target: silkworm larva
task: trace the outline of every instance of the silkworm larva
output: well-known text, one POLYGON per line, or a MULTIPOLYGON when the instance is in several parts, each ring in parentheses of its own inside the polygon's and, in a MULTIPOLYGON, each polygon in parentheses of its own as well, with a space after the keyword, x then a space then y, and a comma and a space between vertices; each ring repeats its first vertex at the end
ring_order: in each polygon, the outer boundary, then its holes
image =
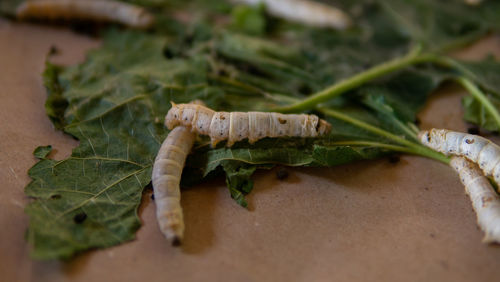
POLYGON ((468 5, 472 6, 476 6, 480 4, 481 4, 482 0, 464 0, 464 2, 468 5))
POLYGON ((265 137, 314 137, 326 134, 331 128, 330 124, 314 115, 298 114, 285 114, 265 112, 216 112, 211 109, 201 105, 185 104, 176 104, 172 102, 172 106, 167 115, 165 121, 166 126, 171 129, 178 125, 189 127, 195 132, 204 135, 210 136, 213 147, 220 141, 228 139, 227 146, 232 146, 235 142, 248 138, 249 142, 252 143, 265 137))
POLYGON ((461 157, 452 157, 450 164, 459 174, 466 191, 470 198, 477 216, 477 221, 480 228, 485 232, 485 236, 483 242, 489 243, 494 242, 500 243, 500 198, 494 190, 486 177, 481 172, 477 165, 461 157))
POLYGON ((486 176, 493 176, 496 183, 500 184, 500 147, 487 139, 480 136, 443 129, 432 129, 429 131, 424 131, 420 132, 419 136, 421 143, 446 155, 455 155, 465 157, 471 161, 478 164, 486 176))
POLYGON ((306 0, 238 0, 236 1, 251 5, 255 5, 260 3, 264 3, 267 11, 272 15, 289 20, 320 27, 329 27, 341 30, 348 28, 351 24, 351 19, 346 13, 339 9, 332 6, 317 2, 306 0))
POLYGON ((180 190, 179 186, 182 172, 186 158, 192 148, 196 135, 187 128, 183 126, 178 126, 171 131, 163 143, 159 151, 153 166, 152 181, 155 198, 157 219, 159 224, 160 229, 167 239, 174 245, 179 245, 183 237, 184 230, 184 226, 182 208, 180 204, 180 190))
POLYGON ((81 19, 97 21, 104 21, 115 22, 137 28, 147 28, 153 24, 154 19, 153 15, 146 11, 144 8, 121 2, 110 0, 33 0, 24 2, 17 8, 16 15, 17 19, 81 19))

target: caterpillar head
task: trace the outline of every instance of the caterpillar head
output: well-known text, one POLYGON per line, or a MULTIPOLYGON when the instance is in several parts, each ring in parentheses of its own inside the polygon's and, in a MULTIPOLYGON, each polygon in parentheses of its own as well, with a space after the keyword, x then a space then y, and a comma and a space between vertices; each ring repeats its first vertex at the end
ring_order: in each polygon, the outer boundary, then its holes
POLYGON ((331 124, 330 124, 326 121, 322 119, 320 119, 319 122, 318 130, 318 135, 324 135, 330 132, 331 128, 331 124))
POLYGON ((176 126, 180 124, 180 120, 182 115, 182 108, 177 105, 173 102, 171 102, 172 106, 170 110, 168 112, 165 119, 165 124, 167 128, 171 130, 172 129, 176 126))
POLYGON ((141 8, 142 9, 137 9, 135 14, 130 17, 130 19, 133 23, 134 26, 138 28, 146 29, 152 26, 155 20, 153 15, 151 14, 147 11, 141 8))
POLYGON ((418 138, 422 144, 433 149, 438 150, 443 146, 446 139, 445 137, 446 133, 446 130, 434 129, 433 129, 429 131, 422 131, 418 134, 418 138))

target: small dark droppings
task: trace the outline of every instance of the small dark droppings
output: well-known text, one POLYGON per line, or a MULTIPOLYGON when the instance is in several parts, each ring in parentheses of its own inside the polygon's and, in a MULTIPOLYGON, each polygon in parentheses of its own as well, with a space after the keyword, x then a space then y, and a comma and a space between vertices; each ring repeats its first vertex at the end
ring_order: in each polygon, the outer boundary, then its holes
POLYGON ((277 169, 276 175, 277 179, 282 180, 286 179, 287 177, 288 179, 289 174, 288 170, 286 168, 282 167, 281 167, 277 169))
POLYGON ((59 49, 54 45, 52 45, 49 50, 49 55, 56 55, 60 53, 59 49))
POLYGON ((312 91, 312 90, 308 85, 304 84, 303 84, 299 86, 298 91, 302 94, 307 95, 311 93, 312 91))
POLYGON ((179 247, 181 245, 181 241, 179 237, 178 238, 177 236, 173 238, 172 242, 172 246, 177 247, 179 247))
POLYGON ((415 119, 415 123, 418 127, 421 123, 421 120, 418 118, 415 119))
POLYGON ((55 194, 50 197, 52 199, 60 199, 62 196, 58 194, 55 194))
POLYGON ((445 269, 449 269, 449 265, 447 261, 440 261, 441 266, 445 269))
POLYGON ((432 238, 435 238, 435 234, 431 233, 428 235, 432 238))
POLYGON ((163 56, 168 59, 172 59, 174 56, 174 55, 173 51, 169 48, 165 48, 163 51, 163 56))
POLYGON ((73 219, 76 224, 79 224, 86 220, 87 216, 86 213, 82 212, 77 214, 76 214, 73 219))
POLYGON ((398 155, 390 155, 388 158, 388 159, 391 164, 395 164, 399 162, 400 162, 400 156, 398 155))
POLYGON ((424 187, 424 190, 429 191, 429 188, 428 187, 424 187))
POLYGON ((230 74, 224 69, 218 69, 217 72, 218 75, 223 76, 227 76, 230 74))
POLYGON ((151 200, 153 200, 154 202, 155 198, 154 194, 155 193, 151 194, 151 200))
POLYGON ((467 130, 467 131, 469 134, 478 135, 480 134, 479 128, 477 127, 469 127, 467 130))

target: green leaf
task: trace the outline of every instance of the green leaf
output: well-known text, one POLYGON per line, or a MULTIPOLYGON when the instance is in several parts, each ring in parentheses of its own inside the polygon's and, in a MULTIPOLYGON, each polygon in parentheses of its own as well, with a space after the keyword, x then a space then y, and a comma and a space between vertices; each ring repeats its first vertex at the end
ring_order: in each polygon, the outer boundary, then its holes
POLYGON ((49 117, 56 128, 62 130, 65 125, 64 113, 68 106, 68 102, 63 95, 63 90, 60 85, 58 76, 61 68, 47 62, 46 63, 46 67, 43 73, 44 84, 48 94, 45 104, 46 113, 49 117))
POLYGON ((314 163, 317 165, 326 166, 334 166, 352 162, 354 161, 375 159, 387 153, 387 151, 376 147, 364 146, 333 146, 315 145, 312 155, 314 159, 314 163))
POLYGON ((44 159, 50 154, 52 150, 52 146, 50 145, 46 145, 48 146, 40 146, 35 149, 33 153, 34 156, 39 159, 44 159))
POLYGON ((2 0, 0 3, 0 16, 3 15, 10 16, 14 16, 17 8, 24 0, 2 0))
POLYGON ((230 192, 231 196, 237 203, 246 208, 248 204, 245 199, 244 195, 249 194, 253 187, 253 181, 249 178, 254 172, 256 170, 256 166, 246 164, 242 162, 234 161, 225 161, 221 164, 223 168, 226 173, 226 183, 230 192))
POLYGON ((266 25, 266 20, 264 12, 264 5, 258 5, 256 6, 237 6, 233 9, 232 14, 232 19, 233 23, 232 25, 234 29, 251 35, 262 35, 265 33, 266 25))
POLYGON ((60 110, 57 103, 47 103, 48 112, 56 123, 65 124, 64 131, 80 140, 79 146, 74 149, 70 158, 60 161, 43 159, 30 169, 29 174, 33 180, 25 189, 26 194, 34 199, 25 210, 30 217, 27 239, 33 247, 32 256, 41 259, 68 258, 81 251, 91 248, 112 246, 134 238, 134 234, 140 224, 137 212, 143 189, 150 181, 152 164, 160 144, 166 135, 162 122, 171 101, 185 102, 198 98, 208 101, 223 94, 199 86, 204 84, 204 68, 195 61, 166 60, 161 53, 166 43, 165 38, 133 32, 122 32, 112 31, 106 35, 104 47, 89 53, 87 61, 81 65, 57 72, 54 66, 47 64, 46 79, 49 91, 49 100, 64 99, 69 103, 66 111, 60 110))
POLYGON ((479 125, 480 127, 490 131, 500 131, 500 125, 498 121, 491 110, 496 111, 497 116, 500 109, 500 87, 498 83, 500 80, 500 62, 496 61, 494 57, 489 57, 482 61, 478 62, 472 62, 453 60, 450 59, 452 65, 456 70, 456 72, 465 77, 478 87, 479 91, 483 93, 485 99, 490 102, 493 107, 488 110, 487 106, 476 97, 470 95, 463 98, 464 115, 464 119, 469 122, 479 125))
MULTIPOLYGON (((462 99, 462 103, 464 108, 464 119, 467 121, 480 126, 482 128, 487 130, 496 132, 500 131, 500 127, 494 118, 485 108, 478 100, 471 96, 467 96, 462 99)), ((490 94, 485 95, 495 107, 498 110, 500 110, 500 99, 498 96, 490 94)))
POLYGON ((496 96, 500 96, 500 63, 492 56, 490 56, 479 62, 472 62, 459 60, 455 60, 459 70, 464 75, 473 81, 478 85, 484 90, 496 95, 496 96))

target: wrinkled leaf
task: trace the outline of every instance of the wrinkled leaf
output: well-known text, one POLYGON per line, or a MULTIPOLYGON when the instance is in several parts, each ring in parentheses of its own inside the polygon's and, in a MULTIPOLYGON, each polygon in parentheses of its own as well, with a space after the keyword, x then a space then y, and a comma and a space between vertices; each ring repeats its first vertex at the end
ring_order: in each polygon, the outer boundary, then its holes
MULTIPOLYGON (((408 5, 401 13, 417 27, 418 36, 387 15, 387 9, 377 1, 340 1, 345 10, 355 14, 360 23, 356 28, 343 32, 312 28, 272 19, 263 37, 243 35, 212 26, 210 15, 195 24, 177 24, 168 29, 169 22, 160 17, 154 34, 112 31, 106 34, 102 48, 89 52, 86 63, 64 69, 47 64, 45 80, 49 95, 46 106, 47 112, 54 124, 81 141, 69 159, 61 160, 42 159, 28 172, 33 180, 26 188, 26 194, 35 200, 25 209, 31 219, 27 237, 33 248, 32 256, 43 259, 66 258, 86 249, 111 246, 132 239, 139 224, 137 210, 144 187, 149 183, 152 163, 160 144, 167 134, 162 122, 172 100, 179 103, 200 99, 216 110, 266 111, 290 98, 299 99, 382 61, 404 54, 413 42, 423 42, 434 47, 453 41, 458 36, 467 36, 486 28, 481 22, 464 29, 468 22, 480 21, 475 17, 460 19, 462 10, 446 14, 457 19, 456 24, 442 40, 433 41, 442 31, 432 29, 442 7, 429 2, 405 1, 408 5), (410 13, 426 15, 424 23, 410 13), (439 10, 414 9, 415 4, 439 10)), ((252 189, 251 175, 257 167, 281 164, 296 166, 330 166, 365 159, 373 159, 391 152, 375 144, 393 144, 390 140, 337 119, 327 118, 333 125, 332 134, 323 138, 307 138, 264 139, 251 146, 244 140, 227 149, 223 144, 213 149, 201 143, 188 159, 185 172, 196 172, 195 181, 224 171, 231 194, 241 204, 245 204, 244 195, 252 189)), ((325 106, 390 132, 410 139, 409 126, 428 95, 440 82, 433 74, 412 69, 373 82, 329 102, 325 106)), ((228 10, 221 4, 217 11, 228 10)))
POLYGON ((252 190, 253 186, 253 182, 250 178, 256 169, 256 166, 249 165, 241 162, 235 161, 225 161, 221 164, 223 168, 226 173, 226 183, 230 192, 232 198, 239 204, 243 207, 247 207, 247 203, 244 196, 252 190))
POLYGON ((35 149, 33 153, 34 156, 39 159, 44 159, 49 155, 52 150, 52 146, 50 145, 46 146, 40 146, 35 149))
POLYGON ((26 194, 35 200, 25 208, 31 219, 27 237, 33 247, 32 256, 40 259, 67 258, 78 252, 91 248, 111 246, 134 238, 135 231, 140 225, 137 212, 143 188, 150 182, 152 164, 159 146, 166 134, 162 122, 172 100, 180 102, 212 95, 210 91, 196 86, 187 88, 186 81, 199 82, 197 63, 182 61, 168 61, 163 58, 162 51, 166 42, 164 38, 131 32, 124 33, 110 32, 103 48, 90 53, 87 63, 62 71, 57 80, 53 79, 52 65, 48 65, 45 81, 52 81, 48 89, 61 89, 61 91, 49 91, 49 99, 64 97, 70 104, 62 117, 57 115, 63 112, 58 110, 58 104, 48 103, 49 113, 56 113, 55 121, 64 120, 64 131, 80 140, 80 145, 74 149, 70 158, 60 161, 43 159, 30 169, 29 174, 33 180, 25 189, 26 194), (148 51, 145 57, 144 50, 148 51))
MULTIPOLYGON (((500 62, 496 61, 494 57, 489 57, 482 61, 478 62, 471 62, 455 60, 453 62, 458 66, 456 71, 473 82, 479 87, 486 97, 499 112, 500 108, 500 87, 499 83, 500 79, 500 62)), ((469 122, 479 125, 480 127, 490 131, 500 131, 500 127, 490 112, 475 98, 469 95, 463 98, 464 115, 464 119, 469 122)))
MULTIPOLYGON (((480 127, 490 131, 500 131, 498 124, 492 115, 485 108, 478 100, 471 96, 467 96, 463 98, 462 103, 465 111, 464 114, 464 119, 469 122, 473 123, 480 126, 480 127)), ((486 96, 495 107, 496 109, 500 109, 500 100, 497 95, 487 94, 486 96)))

